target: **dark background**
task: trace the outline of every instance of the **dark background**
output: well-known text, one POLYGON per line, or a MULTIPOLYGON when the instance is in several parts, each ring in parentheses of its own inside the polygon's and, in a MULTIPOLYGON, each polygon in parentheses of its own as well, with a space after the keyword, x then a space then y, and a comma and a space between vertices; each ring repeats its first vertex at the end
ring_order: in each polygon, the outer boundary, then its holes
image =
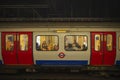
POLYGON ((120 0, 0 0, 0 18, 115 18, 120 19, 120 0), (11 6, 12 4, 12 8, 11 6))

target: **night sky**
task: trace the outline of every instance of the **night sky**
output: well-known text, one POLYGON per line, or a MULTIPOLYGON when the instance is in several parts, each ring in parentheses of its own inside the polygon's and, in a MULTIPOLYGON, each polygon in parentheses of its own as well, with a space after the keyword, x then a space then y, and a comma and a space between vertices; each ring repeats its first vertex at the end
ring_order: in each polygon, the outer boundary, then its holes
POLYGON ((23 17, 28 18, 28 17, 41 18, 51 18, 55 17, 60 18, 58 17, 63 18, 72 18, 70 17, 75 18, 73 17, 82 18, 120 18, 120 0, 0 0, 0 5, 27 5, 25 6, 30 5, 47 5, 47 7, 39 8, 40 7, 32 8, 19 8, 21 7, 15 8, 4 8, 0 6, 0 18, 12 18, 16 17, 19 18, 23 17))

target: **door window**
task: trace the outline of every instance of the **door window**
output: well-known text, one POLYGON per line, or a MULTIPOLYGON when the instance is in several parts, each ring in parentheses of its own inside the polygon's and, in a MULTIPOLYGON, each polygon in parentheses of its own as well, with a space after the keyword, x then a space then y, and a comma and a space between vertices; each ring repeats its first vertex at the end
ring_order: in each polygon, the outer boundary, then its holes
POLYGON ((6 34, 6 38, 5 36, 6 42, 6 51, 13 51, 14 45, 14 35, 6 34))
POLYGON ((100 41, 101 42, 100 36, 101 35, 97 34, 95 36, 95 51, 100 51, 101 45, 100 41))
POLYGON ((28 49, 28 35, 26 34, 21 34, 20 37, 20 50, 23 51, 27 51, 28 49))
POLYGON ((108 51, 112 51, 112 45, 113 47, 112 42, 113 44, 112 36, 113 35, 109 34, 107 36, 107 42, 106 46, 108 51))

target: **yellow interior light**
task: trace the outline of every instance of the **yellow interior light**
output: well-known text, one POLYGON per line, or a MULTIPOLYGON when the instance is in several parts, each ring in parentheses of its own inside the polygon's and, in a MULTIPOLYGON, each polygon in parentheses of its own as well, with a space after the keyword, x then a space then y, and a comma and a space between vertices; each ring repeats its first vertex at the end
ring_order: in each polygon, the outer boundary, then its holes
POLYGON ((66 33, 68 31, 64 30, 56 30, 57 33, 66 33))

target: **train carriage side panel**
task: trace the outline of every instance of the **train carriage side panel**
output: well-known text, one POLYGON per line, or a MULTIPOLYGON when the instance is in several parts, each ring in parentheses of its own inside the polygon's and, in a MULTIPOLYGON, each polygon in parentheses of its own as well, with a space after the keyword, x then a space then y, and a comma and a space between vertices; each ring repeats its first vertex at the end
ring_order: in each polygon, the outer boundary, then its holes
POLYGON ((46 65, 88 65, 90 62, 90 32, 76 32, 78 31, 74 32, 60 33, 59 33, 51 31, 52 32, 48 31, 50 32, 33 32, 33 38, 34 36, 33 41, 33 50, 34 62, 35 64, 46 65), (88 49, 85 51, 66 51, 65 48, 65 36, 73 36, 75 35, 86 35, 87 37, 87 43, 88 49), (59 49, 56 51, 40 51, 36 49, 36 37, 40 35, 43 36, 48 36, 52 35, 53 36, 57 36, 59 40, 58 39, 59 43, 58 43, 59 45, 59 49))
POLYGON ((0 64, 2 64, 3 63, 2 58, 1 47, 2 46, 1 43, 1 38, 2 40, 1 35, 1 31, 0 33, 0 64))
MULTIPOLYGON (((42 45, 43 41, 40 41, 39 39, 45 38, 43 38, 48 36, 54 36, 57 37, 57 39, 59 39, 59 35, 55 33, 52 32, 33 32, 33 57, 34 57, 34 62, 35 64, 42 64, 43 63, 44 64, 44 62, 49 62, 50 60, 54 60, 57 57, 58 54, 57 53, 60 53, 58 51, 48 51, 48 50, 46 51, 46 50, 40 50, 40 48, 41 46, 40 45, 42 45), (37 49, 38 44, 39 45, 39 49, 37 49), (39 37, 39 39, 38 38, 39 37), (39 42, 41 42, 39 43, 39 42), (37 40, 38 39, 38 40, 37 40), (38 43, 37 42, 38 42, 38 43), (40 63, 41 62, 41 63, 40 63)), ((59 44, 59 46, 61 45, 59 44)), ((58 40, 59 41, 59 40, 58 40)))
POLYGON ((117 51, 116 56, 116 65, 120 65, 120 32, 115 33, 117 34, 117 38, 116 42, 117 40, 117 44, 116 51, 117 51))

